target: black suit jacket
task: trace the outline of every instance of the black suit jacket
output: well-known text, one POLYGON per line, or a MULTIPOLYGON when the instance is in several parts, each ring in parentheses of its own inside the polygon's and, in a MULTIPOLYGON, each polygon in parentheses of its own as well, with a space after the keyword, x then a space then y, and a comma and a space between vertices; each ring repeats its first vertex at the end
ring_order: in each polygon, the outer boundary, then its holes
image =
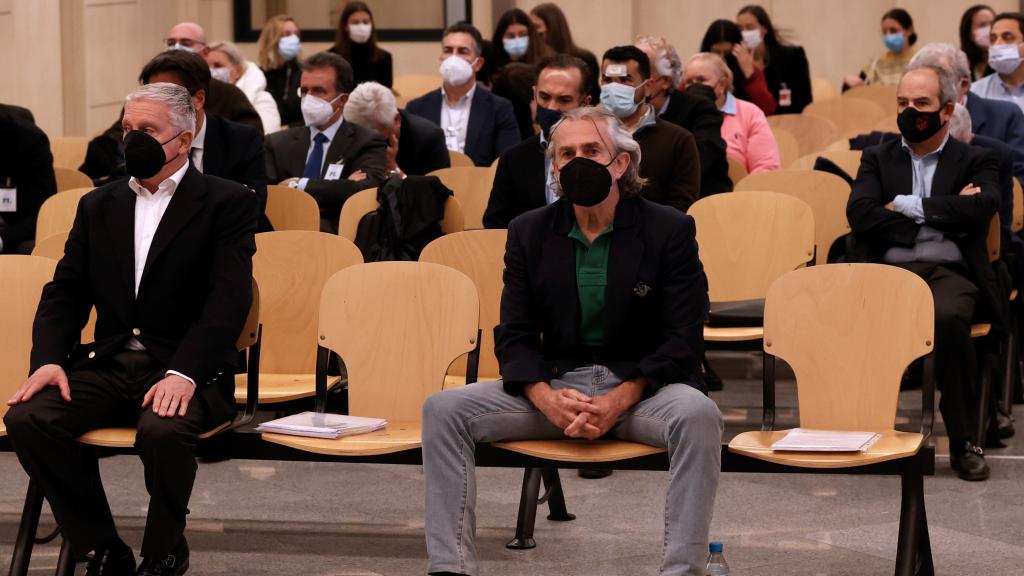
MULTIPOLYGON (((315 198, 320 208, 322 230, 336 232, 342 204, 351 196, 361 190, 378 186, 384 181, 386 168, 386 141, 379 133, 344 120, 328 147, 319 178, 308 181, 305 191, 315 198), (330 165, 343 162, 344 166, 340 179, 335 180, 323 179, 330 165), (359 182, 348 180, 348 176, 360 169, 367 175, 366 179, 359 182)), ((289 178, 302 178, 310 145, 310 128, 302 126, 269 135, 266 140, 266 171, 270 182, 276 184, 289 178)))
POLYGON ((252 189, 259 200, 259 214, 263 214, 266 204, 268 179, 266 173, 265 155, 262 135, 254 128, 233 122, 213 114, 205 114, 206 130, 203 153, 203 173, 240 183, 252 189))
POLYGON ((450 158, 445 143, 444 131, 437 125, 421 117, 411 114, 404 110, 400 110, 401 126, 396 163, 403 172, 409 175, 425 175, 435 170, 450 167, 450 158))
MULTIPOLYGON (((495 95, 480 85, 476 87, 470 108, 465 145, 465 152, 477 166, 488 166, 506 150, 521 140, 512 105, 507 99, 495 95)), ((440 126, 442 107, 442 93, 440 88, 408 102, 406 109, 409 113, 422 117, 440 126)))
POLYGON ((684 128, 693 134, 698 150, 701 169, 700 187, 701 197, 733 190, 733 184, 728 175, 728 163, 726 155, 726 144, 721 135, 721 130, 723 119, 722 113, 716 107, 713 96, 707 98, 693 94, 694 90, 699 91, 707 87, 696 86, 687 91, 672 91, 667 109, 659 117, 684 128))
POLYGON ((53 280, 45 286, 33 326, 32 371, 46 364, 60 364, 67 370, 84 368, 123 349, 137 328, 137 338, 162 365, 193 378, 201 392, 221 371, 237 362, 236 344, 252 300, 251 282, 257 207, 257 198, 243 185, 199 173, 191 165, 174 193, 152 240, 137 296, 134 292, 134 215, 136 196, 124 179, 94 190, 81 199, 63 258, 58 263, 53 280), (79 336, 94 305, 97 313, 94 343, 79 346, 79 336))
POLYGON ((539 134, 517 144, 500 156, 492 185, 487 207, 483 216, 484 228, 508 228, 510 222, 517 216, 535 208, 547 205, 544 148, 539 134))
POLYGON ((799 113, 812 101, 812 95, 809 65, 803 48, 799 46, 790 46, 777 44, 766 48, 767 54, 766 64, 764 69, 765 79, 769 90, 777 102, 781 102, 779 95, 783 83, 791 92, 791 106, 778 105, 774 114, 799 113))
MULTIPOLYGON (((0 253, 15 253, 20 245, 34 240, 37 216, 42 203, 56 192, 56 184, 49 142, 46 134, 26 117, 24 108, 0 105, 0 183, 0 187, 14 186, 17 191, 16 212, 0 212, 0 217, 6 223, 0 227, 0 238, 3 244, 0 253)), ((28 251, 27 245, 22 251, 28 251)))
MULTIPOLYGON (((964 144, 950 137, 940 156, 933 180, 931 196, 922 200, 925 224, 944 233, 959 246, 991 320, 996 323, 1002 322, 1005 298, 987 256, 986 239, 990 223, 1000 204, 999 161, 989 150, 964 144), (980 194, 963 196, 958 193, 970 182, 981 188, 980 194)), ((913 180, 911 158, 899 139, 864 149, 861 164, 847 205, 847 217, 852 229, 846 256, 852 261, 881 261, 885 251, 894 246, 911 247, 915 245, 920 226, 910 218, 884 207, 897 196, 911 193, 913 180)))
POLYGON ((580 337, 580 315, 575 268, 575 241, 569 235, 576 217, 572 205, 564 199, 515 219, 508 229, 500 323, 495 330, 495 349, 507 392, 521 393, 523 384, 549 380, 578 366, 593 363, 616 363, 620 378, 646 377, 648 395, 669 384, 684 383, 705 390, 697 371, 703 351, 703 321, 708 308, 707 283, 698 255, 694 219, 676 210, 635 197, 621 200, 616 210, 609 253, 604 326, 604 344, 599 350, 583 347, 580 337))

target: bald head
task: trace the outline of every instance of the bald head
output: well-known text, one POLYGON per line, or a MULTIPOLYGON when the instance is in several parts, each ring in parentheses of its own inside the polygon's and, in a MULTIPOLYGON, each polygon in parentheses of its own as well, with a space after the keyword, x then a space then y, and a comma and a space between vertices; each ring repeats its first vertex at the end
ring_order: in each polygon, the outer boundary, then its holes
POLYGON ((170 30, 166 39, 166 47, 170 49, 174 48, 187 50, 205 56, 209 50, 207 43, 204 29, 196 23, 192 22, 182 22, 173 26, 170 30))

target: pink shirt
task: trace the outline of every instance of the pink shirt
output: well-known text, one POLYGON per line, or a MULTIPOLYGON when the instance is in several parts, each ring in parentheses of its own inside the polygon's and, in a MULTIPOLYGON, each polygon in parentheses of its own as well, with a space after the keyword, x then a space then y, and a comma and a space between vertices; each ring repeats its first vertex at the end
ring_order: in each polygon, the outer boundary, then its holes
POLYGON ((725 104, 722 107, 723 119, 721 134, 727 145, 727 154, 743 164, 749 174, 780 169, 780 162, 778 146, 764 114, 760 108, 754 104, 735 98, 732 93, 727 93, 725 104))

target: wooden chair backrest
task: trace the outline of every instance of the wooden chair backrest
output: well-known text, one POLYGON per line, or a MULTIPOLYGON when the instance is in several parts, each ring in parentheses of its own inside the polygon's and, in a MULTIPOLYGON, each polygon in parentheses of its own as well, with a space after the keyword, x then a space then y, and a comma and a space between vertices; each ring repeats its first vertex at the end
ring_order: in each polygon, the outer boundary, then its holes
POLYGON ((1013 217, 1011 225, 1011 230, 1015 233, 1020 232, 1024 227, 1024 190, 1019 180, 1016 177, 1012 178, 1013 188, 1013 217))
POLYGON ((432 171, 430 175, 436 176, 449 188, 453 191, 455 197, 460 203, 464 217, 465 229, 478 229, 483 228, 482 218, 490 196, 496 167, 453 167, 432 171))
POLYGON ((263 325, 263 341, 261 351, 261 373, 310 374, 315 373, 316 361, 318 306, 324 283, 337 271, 363 263, 362 255, 354 244, 341 237, 322 232, 291 230, 256 234, 257 251, 253 258, 253 275, 262 292, 260 319, 263 325))
POLYGON ((853 88, 845 92, 841 95, 841 99, 858 99, 870 101, 876 104, 889 116, 895 115, 897 107, 897 86, 877 84, 864 85, 853 88))
POLYGON ((766 301, 764 331, 764 351, 785 360, 794 370, 797 382, 800 424, 804 428, 887 431, 894 428, 901 375, 909 363, 933 350, 934 308, 930 289, 919 276, 897 267, 872 264, 831 264, 798 270, 785 274, 770 287, 766 301))
POLYGON ((823 117, 800 114, 781 114, 779 115, 768 116, 768 121, 773 133, 780 128, 790 132, 798 141, 800 156, 823 150, 840 137, 839 129, 833 121, 823 117))
POLYGON ((77 171, 84 161, 86 156, 89 140, 88 138, 79 136, 62 136, 50 138, 50 144, 53 157, 53 163, 54 167, 59 167, 66 168, 77 171))
POLYGON ((851 178, 855 178, 859 169, 862 155, 862 151, 858 150, 825 150, 803 156, 788 167, 797 170, 813 170, 816 161, 819 156, 824 157, 830 160, 849 174, 851 178))
POLYGON ((295 230, 320 231, 320 213, 318 205, 315 199, 303 190, 295 189, 279 185, 268 185, 267 190, 267 198, 266 215, 275 231, 295 230))
POLYGON ((810 205, 814 218, 816 255, 815 262, 819 264, 826 264, 828 252, 834 242, 851 231, 846 215, 846 207, 850 193, 850 187, 842 178, 826 172, 806 170, 784 170, 753 174, 744 179, 736 188, 736 192, 767 191, 790 195, 800 199, 810 205))
POLYGON ((841 138, 828 146, 824 151, 846 151, 850 150, 850 142, 848 138, 841 138))
POLYGON ((894 113, 883 118, 876 123, 872 131, 876 131, 892 133, 898 133, 899 131, 897 121, 897 117, 894 113))
POLYGON ((780 159, 780 165, 784 168, 788 166, 800 157, 800 153, 799 144, 795 136, 787 130, 782 128, 773 128, 772 131, 779 149, 780 159))
POLYGON ((812 97, 814 101, 823 101, 837 98, 839 97, 839 93, 834 84, 824 78, 812 77, 811 79, 812 97))
POLYGON ((256 344, 259 337, 260 314, 259 316, 260 298, 259 285, 254 277, 252 280, 252 302, 241 332, 236 342, 236 346, 239 351, 244 350, 256 344))
POLYGON ((32 327, 40 299, 43 286, 53 278, 56 262, 52 259, 35 256, 13 255, 0 256, 0 307, 0 391, 0 418, 8 409, 6 401, 25 381, 29 374, 32 339, 32 327))
POLYGON ((733 182, 734 186, 744 179, 748 174, 746 168, 742 162, 731 156, 727 155, 728 167, 728 174, 731 181, 733 182))
POLYGON ((452 150, 448 151, 450 162, 450 167, 474 167, 475 165, 472 159, 467 154, 452 150))
MULTIPOLYGON (((504 258, 507 230, 501 229, 464 231, 438 238, 426 246, 420 256, 420 262, 430 262, 451 267, 463 273, 473 281, 477 289, 480 301, 481 348, 478 375, 480 381, 499 379, 499 367, 494 352, 494 329, 500 321, 500 302, 503 285, 504 258)), ((465 376, 466 358, 460 358, 448 373, 454 375, 465 376)))
POLYGON ((813 258, 815 231, 811 207, 801 200, 792 196, 771 192, 765 192, 758 194, 718 194, 702 198, 692 205, 688 213, 696 220, 697 236, 701 258, 709 284, 709 296, 712 302, 720 302, 764 298, 772 282, 783 274, 805 264, 813 258))
POLYGON ((404 75, 396 75, 393 80, 392 88, 396 95, 396 97, 400 97, 405 103, 413 99, 440 88, 442 83, 441 76, 434 74, 406 74, 404 75))
POLYGON ((48 237, 56 234, 69 233, 73 225, 79 202, 84 195, 91 191, 92 187, 87 188, 76 188, 56 193, 45 200, 41 206, 37 215, 35 241, 39 242, 48 237))
MULTIPOLYGON (((377 198, 378 188, 372 188, 358 192, 347 199, 342 207, 339 218, 338 235, 354 243, 356 237, 360 220, 367 214, 378 209, 379 205, 377 198)), ((465 230, 463 212, 459 202, 454 196, 447 198, 444 209, 444 217, 440 224, 443 234, 449 234, 465 230)))
POLYGON ((441 391, 448 368, 456 358, 471 351, 476 345, 479 322, 479 300, 472 280, 454 268, 426 262, 377 262, 350 267, 334 274, 325 284, 320 302, 319 344, 339 354, 347 367, 349 411, 352 415, 379 417, 395 421, 420 422, 423 401, 430 395, 441 391))
POLYGON ((32 255, 37 256, 46 257, 58 261, 63 257, 65 246, 69 236, 69 232, 61 232, 63 233, 54 234, 47 237, 40 241, 36 242, 32 250, 32 255))
POLYGON ((90 190, 94 188, 92 180, 86 175, 80 172, 76 169, 63 167, 54 166, 54 171, 57 188, 57 193, 79 188, 86 188, 90 190))
POLYGON ((886 109, 873 101, 854 98, 841 98, 824 101, 815 101, 808 105, 801 115, 822 117, 832 120, 839 129, 839 136, 848 137, 863 133, 870 132, 877 123, 891 113, 892 108, 886 109))

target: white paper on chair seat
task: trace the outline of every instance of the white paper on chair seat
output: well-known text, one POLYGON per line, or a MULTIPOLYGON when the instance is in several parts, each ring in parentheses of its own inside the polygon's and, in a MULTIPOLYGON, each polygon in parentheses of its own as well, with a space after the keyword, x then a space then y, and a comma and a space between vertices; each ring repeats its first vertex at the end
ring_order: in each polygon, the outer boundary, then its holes
POLYGON ((383 419, 314 412, 309 411, 262 423, 255 429, 259 432, 268 432, 313 437, 334 439, 345 436, 368 433, 386 428, 387 421, 383 419))
POLYGON ((872 432, 820 430, 797 428, 792 430, 785 437, 771 445, 774 451, 844 452, 862 452, 867 450, 880 439, 880 435, 872 432))

